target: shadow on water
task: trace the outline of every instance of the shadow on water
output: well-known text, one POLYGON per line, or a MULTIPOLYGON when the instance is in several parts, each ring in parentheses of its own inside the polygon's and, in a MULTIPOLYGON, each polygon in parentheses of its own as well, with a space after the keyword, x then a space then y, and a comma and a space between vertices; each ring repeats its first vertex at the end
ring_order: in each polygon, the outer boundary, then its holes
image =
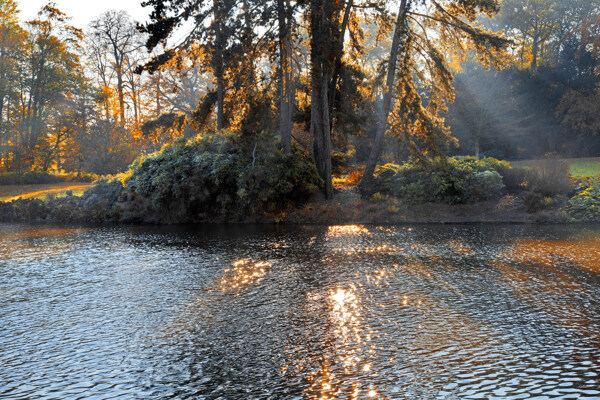
POLYGON ((375 226, 217 226, 119 227, 88 229, 0 224, 0 366, 0 398, 129 398, 268 399, 387 398, 391 399, 536 398, 600 398, 600 226, 467 225, 375 226))

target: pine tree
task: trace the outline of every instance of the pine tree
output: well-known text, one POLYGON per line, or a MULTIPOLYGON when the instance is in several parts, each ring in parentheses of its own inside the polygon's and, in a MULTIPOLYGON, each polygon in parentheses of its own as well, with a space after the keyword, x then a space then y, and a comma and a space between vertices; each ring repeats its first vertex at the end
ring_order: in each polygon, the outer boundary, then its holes
POLYGON ((453 76, 448 63, 448 56, 463 59, 474 53, 479 62, 487 68, 491 66, 501 67, 508 58, 506 50, 511 42, 501 36, 477 25, 475 21, 480 12, 491 16, 499 10, 499 0, 445 1, 426 0, 424 9, 416 9, 417 2, 413 0, 402 0, 397 15, 394 37, 389 59, 383 109, 374 143, 360 184, 362 191, 369 192, 376 165, 380 155, 385 134, 388 130, 403 140, 414 156, 425 162, 427 158, 441 156, 446 144, 453 140, 439 113, 446 111, 446 101, 453 101, 453 76), (392 104, 395 97, 398 101, 392 104), (425 99, 421 93, 426 93, 425 99))

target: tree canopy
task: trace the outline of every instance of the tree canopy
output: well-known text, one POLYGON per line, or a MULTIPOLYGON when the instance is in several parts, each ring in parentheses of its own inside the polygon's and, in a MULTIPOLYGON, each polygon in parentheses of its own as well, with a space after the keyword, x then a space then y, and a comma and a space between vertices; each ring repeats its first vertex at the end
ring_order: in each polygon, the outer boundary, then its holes
POLYGON ((0 0, 0 167, 10 171, 44 170, 89 171, 103 174, 123 171, 137 156, 153 152, 178 138, 209 134, 238 133, 244 153, 253 154, 267 135, 278 139, 281 152, 289 156, 296 147, 312 157, 328 199, 333 196, 332 176, 351 165, 365 165, 361 186, 367 190, 378 163, 409 157, 424 165, 451 153, 519 157, 539 155, 551 150, 589 155, 600 148, 597 111, 600 67, 600 0, 505 0, 345 0, 146 0, 150 21, 140 26, 125 12, 108 10, 81 31, 70 24, 68 16, 50 2, 33 21, 19 23, 16 0, 0 0))

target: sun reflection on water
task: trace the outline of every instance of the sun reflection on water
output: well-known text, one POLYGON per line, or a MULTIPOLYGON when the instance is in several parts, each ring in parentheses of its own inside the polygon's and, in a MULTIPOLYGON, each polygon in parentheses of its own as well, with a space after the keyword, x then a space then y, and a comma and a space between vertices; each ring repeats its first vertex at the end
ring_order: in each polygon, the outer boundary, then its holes
POLYGON ((236 289, 244 287, 259 281, 266 273, 267 269, 273 265, 267 261, 252 262, 252 261, 245 259, 240 259, 233 262, 230 268, 228 268, 224 271, 224 275, 219 284, 219 288, 224 291, 236 289))
POLYGON ((376 346, 371 343, 373 336, 378 332, 367 325, 363 319, 360 312, 364 306, 360 294, 363 288, 352 285, 346 288, 338 287, 327 292, 325 296, 308 295, 308 299, 312 301, 319 301, 325 307, 332 330, 327 342, 328 346, 322 350, 322 358, 319 362, 319 368, 313 372, 309 378, 312 387, 304 394, 309 398, 320 399, 350 398, 355 399, 368 397, 379 398, 380 396, 371 382, 378 373, 373 367, 373 361, 377 356, 376 346))
POLYGON ((370 231, 365 227, 361 225, 336 225, 328 227, 328 236, 340 236, 349 235, 364 234, 369 235, 370 231))
POLYGON ((360 323, 359 317, 360 317, 357 298, 353 291, 338 288, 335 292, 330 294, 330 298, 333 304, 333 308, 331 316, 332 321, 337 325, 336 333, 340 333, 345 342, 349 339, 348 335, 350 331, 354 332, 357 343, 361 342, 359 329, 360 323))

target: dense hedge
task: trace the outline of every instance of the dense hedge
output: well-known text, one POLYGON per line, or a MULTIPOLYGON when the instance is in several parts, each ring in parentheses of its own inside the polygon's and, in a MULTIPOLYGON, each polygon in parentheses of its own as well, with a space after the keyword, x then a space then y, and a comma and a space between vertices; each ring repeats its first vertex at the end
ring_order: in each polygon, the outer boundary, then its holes
POLYGON ((490 199, 499 196, 504 186, 502 173, 508 176, 511 168, 507 162, 489 158, 479 160, 473 157, 452 157, 445 160, 435 161, 429 164, 407 163, 402 165, 386 164, 378 169, 374 183, 373 192, 394 196, 413 204, 431 202, 439 202, 451 204, 462 203, 470 203, 490 199))
POLYGON ((178 222, 210 219, 211 216, 223 216, 230 220, 242 219, 248 215, 281 210, 305 200, 323 184, 307 155, 296 149, 289 155, 282 154, 273 138, 263 138, 253 146, 246 147, 236 134, 203 135, 188 141, 182 140, 165 147, 161 151, 135 162, 131 169, 129 177, 124 180, 125 189, 138 201, 138 212, 144 215, 155 215, 160 221, 165 219, 178 222))

